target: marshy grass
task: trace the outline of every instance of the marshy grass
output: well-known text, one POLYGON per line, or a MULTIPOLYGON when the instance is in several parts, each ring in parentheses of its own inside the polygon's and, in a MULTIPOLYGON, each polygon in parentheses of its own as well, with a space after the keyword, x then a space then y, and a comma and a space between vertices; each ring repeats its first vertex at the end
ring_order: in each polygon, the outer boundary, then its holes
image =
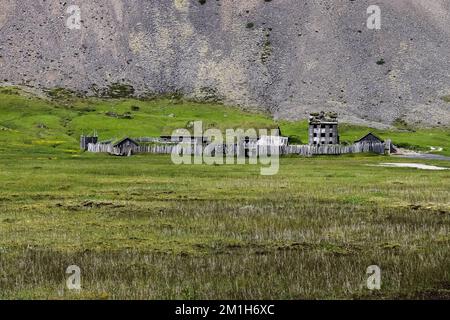
MULTIPOLYGON (((271 177, 259 176, 259 166, 240 165, 206 166, 174 166, 169 157, 153 155, 119 158, 87 154, 72 156, 11 154, 3 154, 0 167, 0 298, 69 299, 266 299, 450 298, 450 214, 449 175, 447 171, 423 171, 411 168, 385 168, 366 165, 387 161, 383 156, 351 156, 304 159, 292 157, 282 159, 280 173, 271 177), (77 293, 65 289, 66 267, 74 264, 81 267, 82 291, 77 293), (382 269, 382 287, 380 291, 369 291, 365 286, 367 266, 376 264, 382 269)), ((448 166, 446 161, 427 161, 424 163, 448 166)))

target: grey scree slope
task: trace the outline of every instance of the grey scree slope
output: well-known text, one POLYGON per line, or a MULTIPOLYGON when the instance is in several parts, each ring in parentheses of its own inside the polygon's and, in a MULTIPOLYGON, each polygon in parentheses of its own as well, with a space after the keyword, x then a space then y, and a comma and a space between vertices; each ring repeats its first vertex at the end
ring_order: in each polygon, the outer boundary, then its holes
POLYGON ((450 17, 450 0, 328 0, 207 0, 203 5, 197 0, 77 0, 70 1, 42 0, 31 1, 0 0, 0 84, 22 84, 38 88, 63 87, 90 92, 93 85, 104 87, 111 83, 121 82, 133 85, 138 93, 160 93, 177 91, 195 98, 218 98, 227 103, 270 111, 277 118, 299 119, 316 110, 332 110, 338 112, 341 120, 369 124, 390 124, 396 119, 427 125, 448 125, 450 121, 450 104, 440 98, 450 93, 450 17), (67 7, 73 4, 81 6, 82 30, 71 30, 65 27, 67 7), (367 30, 367 7, 373 3, 382 8, 382 30, 367 30), (377 64, 382 58, 385 64, 377 64))

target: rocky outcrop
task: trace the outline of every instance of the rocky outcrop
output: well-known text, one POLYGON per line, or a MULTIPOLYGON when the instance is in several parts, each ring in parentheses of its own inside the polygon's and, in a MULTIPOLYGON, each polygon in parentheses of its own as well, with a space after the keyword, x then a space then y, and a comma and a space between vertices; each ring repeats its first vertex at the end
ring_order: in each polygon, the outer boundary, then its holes
POLYGON ((374 1, 356 0, 304 0, 82 0, 62 1, 50 0, 30 1, 0 0, 0 80, 7 83, 20 84, 41 88, 64 87, 92 94, 114 83, 130 84, 136 94, 155 94, 175 92, 197 98, 220 100, 229 104, 262 108, 281 118, 307 118, 310 112, 321 110, 337 112, 344 121, 369 124, 380 123, 388 124, 397 120, 428 125, 448 125, 450 121, 450 104, 441 98, 450 94, 450 30, 449 26, 450 0, 378 0, 382 17, 380 30, 369 30, 366 25, 368 7, 374 1), (73 5, 80 6, 80 29, 67 27, 67 20, 77 12, 66 10, 73 5))

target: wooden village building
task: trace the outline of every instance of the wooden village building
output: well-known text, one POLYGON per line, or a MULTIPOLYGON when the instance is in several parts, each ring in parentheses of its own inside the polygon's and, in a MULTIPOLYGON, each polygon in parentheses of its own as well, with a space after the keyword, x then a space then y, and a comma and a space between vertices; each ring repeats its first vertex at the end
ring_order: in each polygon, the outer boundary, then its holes
POLYGON ((134 150, 139 146, 139 143, 138 143, 132 139, 127 137, 126 137, 112 143, 114 154, 119 155, 129 155, 133 154, 134 150))
POLYGON ((318 113, 311 113, 309 120, 309 145, 335 145, 339 144, 338 123, 337 119, 337 115, 333 113, 327 113, 322 112, 318 113))
POLYGON ((359 139, 354 142, 356 144, 362 144, 369 145, 384 144, 386 149, 385 153, 389 154, 398 152, 397 148, 389 139, 385 141, 380 138, 374 134, 370 132, 368 134, 359 139))
POLYGON ((366 135, 358 140, 355 141, 355 143, 383 143, 384 141, 372 133, 371 132, 366 135))

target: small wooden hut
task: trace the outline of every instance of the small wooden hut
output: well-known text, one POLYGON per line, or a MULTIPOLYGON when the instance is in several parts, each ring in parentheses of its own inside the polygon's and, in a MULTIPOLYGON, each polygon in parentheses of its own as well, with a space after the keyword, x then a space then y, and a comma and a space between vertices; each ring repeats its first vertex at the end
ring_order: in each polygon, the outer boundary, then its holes
POLYGON ((370 132, 366 135, 358 140, 355 141, 355 143, 382 143, 384 142, 382 139, 370 132))
POLYGON ((126 137, 112 143, 113 149, 113 154, 123 156, 128 156, 132 155, 135 150, 139 145, 137 142, 132 139, 128 137, 126 137))

